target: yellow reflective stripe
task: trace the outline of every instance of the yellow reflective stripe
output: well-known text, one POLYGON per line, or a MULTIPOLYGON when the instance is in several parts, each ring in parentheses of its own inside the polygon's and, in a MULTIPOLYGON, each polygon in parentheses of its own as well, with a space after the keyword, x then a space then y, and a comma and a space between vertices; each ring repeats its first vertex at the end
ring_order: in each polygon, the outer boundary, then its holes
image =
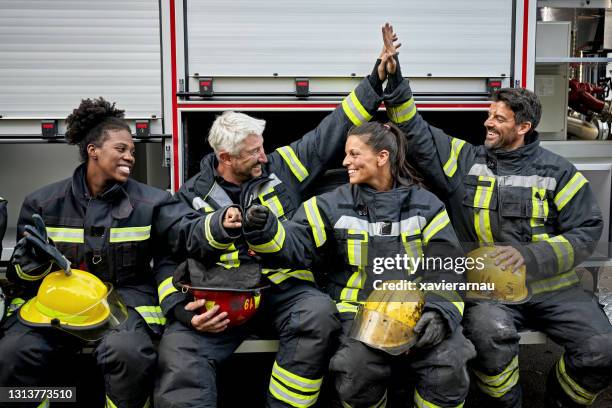
POLYGON ((279 284, 288 279, 290 275, 287 275, 281 272, 271 273, 262 272, 271 282, 275 284, 279 284))
POLYGON ((355 126, 359 126, 364 123, 368 122, 372 117, 363 106, 358 99, 354 90, 342 101, 342 107, 344 112, 349 119, 355 126))
POLYGON ((312 198, 303 203, 308 222, 309 222, 315 242, 317 248, 322 246, 326 241, 326 235, 325 226, 322 220, 319 209, 317 204, 316 197, 312 197, 312 198))
POLYGON ((158 306, 138 306, 134 308, 143 318, 148 324, 152 324, 165 325, 166 323, 166 319, 163 315, 161 308, 158 306))
POLYGON ((50 403, 48 399, 49 398, 45 398, 36 408, 48 408, 50 407, 50 403))
POLYGON ((264 196, 274 191, 273 187, 267 190, 266 190, 258 195, 261 203, 272 211, 278 219, 284 215, 284 209, 277 195, 274 195, 267 199, 268 200, 264 199, 264 196))
MULTIPOLYGON (((420 408, 442 408, 441 406, 437 405, 426 400, 422 397, 416 388, 415 389, 414 399, 415 407, 420 408)), ((451 407, 454 408, 461 408, 465 405, 464 404, 463 402, 458 405, 451 407)))
POLYGON ((358 306, 347 302, 338 302, 336 305, 339 312, 342 313, 357 313, 358 310, 358 306))
POLYGON ((587 405, 591 405, 597 397, 598 393, 591 392, 587 390, 574 381, 567 373, 564 360, 564 355, 563 353, 556 365, 556 376, 561 387, 570 398, 579 404, 587 405))
POLYGON ((27 281, 34 281, 39 280, 43 278, 48 274, 50 273, 53 266, 52 262, 47 269, 45 271, 38 275, 31 275, 23 271, 20 265, 16 264, 14 265, 17 276, 21 279, 27 281))
POLYGON ((582 186, 589 181, 579 172, 577 172, 564 187, 557 194, 554 199, 555 205, 560 212, 565 206, 575 195, 579 191, 582 186))
POLYGON ((105 404, 105 408, 117 408, 117 407, 112 401, 108 395, 106 395, 105 404))
POLYGON ((143 408, 150 408, 151 406, 151 404, 150 397, 148 397, 143 406, 143 408))
POLYGON ((436 234, 450 223, 449 217, 445 209, 443 209, 437 214, 423 230, 423 240, 426 245, 436 234))
POLYGON ((298 158, 293 149, 289 146, 285 146, 277 149, 280 154, 289 167, 291 171, 298 180, 300 182, 307 178, 309 174, 308 170, 304 167, 302 163, 298 158))
POLYGON ((353 273, 347 282, 346 287, 343 288, 340 295, 340 299, 343 301, 356 302, 358 299, 358 294, 360 289, 362 289, 366 279, 366 272, 360 267, 358 267, 358 270, 353 273))
POLYGON ((538 294, 540 293, 554 291, 562 288, 571 286, 578 283, 579 281, 574 269, 573 269, 565 273, 549 278, 536 281, 531 283, 530 286, 533 294, 538 294))
POLYGON ((216 241, 213 236, 211 231, 210 224, 213 214, 207 214, 204 221, 205 237, 210 245, 215 249, 224 250, 231 246, 232 244, 231 242, 226 244, 216 241))
POLYGON ((160 304, 167 296, 168 296, 173 293, 178 291, 172 282, 173 277, 168 277, 159 284, 158 289, 158 296, 160 304))
POLYGON ((48 237, 52 239, 56 242, 83 243, 84 243, 84 229, 74 228, 46 227, 48 237))
POLYGON ((490 183, 490 186, 478 185, 474 198, 474 205, 475 209, 474 220, 475 230, 480 243, 494 243, 491 229, 489 208, 494 189, 494 185, 496 181, 495 177, 485 176, 479 176, 479 181, 486 181, 490 183))
POLYGON ((429 291, 429 293, 433 293, 449 301, 458 309, 459 313, 463 316, 464 308, 464 304, 463 300, 459 294, 455 291, 450 290, 448 291, 440 291, 434 290, 436 291, 429 291))
POLYGON ((417 109, 412 96, 408 101, 396 106, 387 106, 388 115, 393 122, 399 124, 408 121, 412 119, 416 113, 417 109))
POLYGON ((149 239, 151 230, 151 225, 146 226, 135 227, 113 228, 110 229, 110 233, 109 242, 113 243, 141 241, 149 239))
POLYGON ((480 389, 488 395, 495 398, 500 398, 513 388, 517 384, 519 379, 518 360, 518 356, 515 356, 509 364, 499 375, 489 376, 474 369, 474 373, 477 378, 477 384, 480 389))
POLYGON ((364 266, 367 262, 367 249, 368 235, 366 231, 364 231, 349 229, 348 232, 349 235, 362 235, 363 239, 359 239, 349 238, 347 240, 348 260, 350 265, 357 266, 364 266))
POLYGON ((286 403, 294 407, 309 407, 315 404, 318 398, 319 392, 311 395, 305 395, 299 394, 291 390, 285 386, 275 379, 275 377, 271 377, 270 380, 269 390, 272 395, 277 399, 286 403))
POLYGON ((237 250, 234 244, 231 244, 229 248, 228 247, 228 252, 223 253, 220 257, 220 262, 216 263, 227 269, 234 268, 240 266, 239 254, 239 250, 237 250))
POLYGON ((311 282, 315 283, 315 279, 314 276, 312 272, 308 270, 292 270, 288 272, 285 273, 291 277, 302 280, 311 282))
POLYGON ((7 317, 11 315, 22 306, 25 302, 25 300, 21 298, 16 298, 11 301, 7 308, 6 315, 7 317))
POLYGON ((277 252, 281 250, 283 246, 286 234, 285 235, 285 230, 281 222, 277 220, 277 231, 274 237, 268 242, 261 244, 250 244, 249 242, 249 247, 256 252, 263 253, 272 253, 277 252))
POLYGON ((547 218, 549 214, 548 200, 546 198, 546 187, 540 188, 532 185, 532 216, 530 220, 530 225, 532 229, 532 236, 531 238, 532 242, 536 242, 541 241, 549 237, 549 235, 545 233, 539 234, 533 234, 533 229, 544 226, 544 222, 547 218))
POLYGON ((92 317, 86 314, 87 310, 83 311, 82 314, 68 314, 59 312, 44 305, 40 302, 31 302, 23 306, 23 310, 27 310, 32 307, 33 307, 46 316, 59 319, 63 323, 68 323, 79 324, 83 323, 87 321, 92 317))
POLYGON ((323 378, 315 379, 311 379, 304 377, 302 377, 287 370, 282 367, 275 361, 273 366, 272 375, 276 377, 280 381, 289 386, 297 390, 308 392, 315 392, 319 390, 321 386, 323 378))
POLYGON ((552 248, 554 252, 557 259, 558 273, 565 271, 573 267, 574 262, 574 250, 572 245, 566 238, 561 235, 557 235, 549 238, 544 239, 552 248))
POLYGON ((458 159, 460 152, 464 146, 466 142, 463 140, 455 138, 451 138, 451 149, 450 156, 446 163, 444 164, 443 169, 445 174, 450 178, 453 176, 458 168, 458 159))
MULTIPOLYGON (((403 232, 401 235, 402 242, 405 249, 405 251, 409 258, 416 259, 420 258, 423 255, 422 242, 420 238, 411 240, 407 240, 410 236, 414 236, 420 234, 420 229, 415 230, 417 231, 411 232, 403 232)), ((415 273, 413 269, 413 264, 410 262, 406 271, 408 275, 415 273)))

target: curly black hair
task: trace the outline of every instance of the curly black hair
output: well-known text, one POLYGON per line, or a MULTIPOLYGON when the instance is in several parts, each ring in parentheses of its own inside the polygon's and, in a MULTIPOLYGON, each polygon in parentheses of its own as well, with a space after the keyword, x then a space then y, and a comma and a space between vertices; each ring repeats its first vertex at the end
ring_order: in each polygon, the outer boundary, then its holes
POLYGON ((87 146, 90 144, 100 147, 104 142, 108 136, 108 131, 113 131, 126 130, 131 133, 131 130, 128 124, 124 119, 124 110, 115 108, 115 103, 111 103, 100 97, 96 99, 83 99, 78 107, 67 117, 66 122, 67 125, 66 138, 69 144, 78 145, 81 160, 85 162, 88 160, 87 146))

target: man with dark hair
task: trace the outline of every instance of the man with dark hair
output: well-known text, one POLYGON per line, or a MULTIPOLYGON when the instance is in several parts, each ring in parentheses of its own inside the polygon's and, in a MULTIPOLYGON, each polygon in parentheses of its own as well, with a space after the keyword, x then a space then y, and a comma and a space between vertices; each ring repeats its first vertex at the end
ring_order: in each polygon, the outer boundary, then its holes
POLYGON ((541 147, 536 129, 541 113, 541 105, 536 95, 527 89, 504 88, 494 94, 484 126, 486 130, 485 146, 473 146, 430 125, 418 114, 408 81, 402 78, 397 57, 386 65, 389 79, 385 94, 388 115, 406 134, 413 163, 445 201, 458 236, 467 249, 484 246, 495 246, 494 260, 504 272, 517 274, 525 267, 531 296, 518 305, 478 301, 467 305, 463 322, 467 336, 475 345, 478 355, 472 364, 478 389, 484 393, 488 407, 521 407, 518 362, 519 330, 527 326, 543 331, 566 350, 549 375, 547 387, 547 407, 573 407, 590 405, 612 379, 612 327, 593 295, 582 290, 574 268, 592 254, 602 232, 602 215, 586 178, 567 160, 541 147))

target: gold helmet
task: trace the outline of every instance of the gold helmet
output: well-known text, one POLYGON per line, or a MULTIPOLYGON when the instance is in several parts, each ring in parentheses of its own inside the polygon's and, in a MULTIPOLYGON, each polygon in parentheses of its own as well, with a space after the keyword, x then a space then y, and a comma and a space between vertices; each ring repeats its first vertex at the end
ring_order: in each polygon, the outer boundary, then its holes
POLYGON ((496 248, 492 246, 486 246, 475 249, 466 255, 475 260, 467 270, 467 281, 470 283, 487 284, 491 284, 492 288, 488 290, 469 290, 466 294, 466 298, 471 299, 480 299, 493 300, 508 304, 519 303, 529 300, 530 294, 526 282, 526 269, 524 265, 520 267, 518 271, 514 272, 510 269, 502 270, 500 265, 496 265, 493 256, 496 248))
POLYGON ((68 275, 62 271, 52 272, 44 278, 38 290, 37 296, 26 302, 19 310, 19 318, 26 325, 38 327, 55 327, 86 340, 99 340, 109 328, 115 327, 127 319, 127 310, 119 295, 115 292, 110 284, 106 285, 98 278, 90 273, 72 268, 72 274, 68 275))
MULTIPOLYGON (((386 290, 374 290, 360 308, 355 317, 349 336, 370 346, 384 351, 393 355, 398 355, 404 353, 417 341, 413 329, 422 315, 425 302, 424 294, 417 290, 386 290)), ((385 283, 393 284, 400 281, 389 281, 385 283)))

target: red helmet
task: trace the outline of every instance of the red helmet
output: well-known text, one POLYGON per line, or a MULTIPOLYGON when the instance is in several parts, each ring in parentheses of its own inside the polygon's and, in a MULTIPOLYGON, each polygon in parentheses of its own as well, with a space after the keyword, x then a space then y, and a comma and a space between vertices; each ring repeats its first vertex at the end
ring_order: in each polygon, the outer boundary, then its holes
POLYGON ((261 293, 262 288, 252 289, 228 289, 212 288, 192 287, 188 285, 183 285, 183 289, 191 292, 196 300, 205 299, 205 306, 200 309, 197 313, 203 313, 211 309, 217 304, 219 307, 219 312, 227 312, 229 321, 228 327, 232 327, 240 325, 249 320, 256 312, 260 305, 261 293))

